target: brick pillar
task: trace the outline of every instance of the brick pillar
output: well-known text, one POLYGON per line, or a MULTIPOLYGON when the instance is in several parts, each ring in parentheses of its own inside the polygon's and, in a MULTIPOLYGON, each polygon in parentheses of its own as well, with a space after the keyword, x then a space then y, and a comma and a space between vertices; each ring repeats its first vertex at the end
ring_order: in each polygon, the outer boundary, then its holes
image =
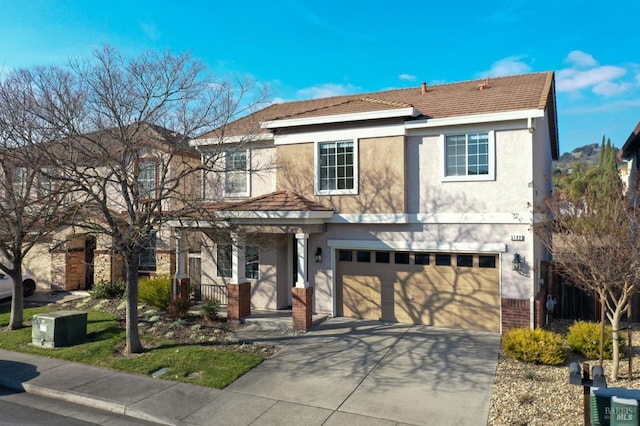
POLYGON ((294 330, 301 330, 305 331, 310 329, 312 325, 312 305, 313 287, 308 287, 304 288, 300 287, 294 287, 292 290, 293 295, 292 300, 293 298, 293 326, 294 330))
POLYGON ((251 312, 250 292, 251 288, 251 284, 247 282, 237 284, 231 283, 227 284, 228 297, 227 308, 227 316, 228 320, 236 322, 245 317, 249 316, 251 312))
POLYGON ((527 299, 516 299, 502 298, 501 302, 502 308, 502 333, 505 333, 513 328, 530 328, 530 301, 527 299))
POLYGON ((190 296, 190 278, 183 278, 177 280, 177 292, 176 296, 185 300, 189 300, 190 296))

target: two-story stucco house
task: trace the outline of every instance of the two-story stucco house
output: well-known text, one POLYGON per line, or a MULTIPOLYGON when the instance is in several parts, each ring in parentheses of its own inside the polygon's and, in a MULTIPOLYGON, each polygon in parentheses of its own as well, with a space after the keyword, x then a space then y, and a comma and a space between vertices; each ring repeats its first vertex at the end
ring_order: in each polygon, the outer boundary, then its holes
POLYGON ((516 326, 534 327, 536 320, 535 300, 546 279, 545 264, 550 256, 533 233, 534 206, 551 191, 551 161, 559 156, 554 74, 547 72, 479 80, 274 104, 217 131, 210 132, 190 142, 207 158, 209 150, 225 149, 226 155, 218 159, 226 169, 226 179, 204 179, 204 196, 210 203, 211 221, 205 224, 201 258, 201 283, 226 283, 229 290, 229 317, 240 318, 249 315, 252 308, 281 309, 293 306, 294 328, 309 328, 311 313, 497 332, 516 326))
MULTIPOLYGON (((188 145, 187 138, 168 129, 142 122, 120 128, 106 129, 64 140, 50 142, 48 148, 62 158, 73 158, 78 170, 87 169, 80 178, 97 186, 104 182, 104 190, 99 194, 115 218, 126 217, 121 214, 129 208, 144 210, 157 199, 161 205, 151 207, 157 212, 166 215, 174 211, 180 211, 187 200, 199 198, 199 170, 201 162, 200 153, 188 145), (121 177, 107 179, 112 175, 125 176, 137 184, 131 184, 126 195, 119 185, 121 177), (134 190, 146 195, 139 200, 124 202, 125 196, 130 198, 134 190), (114 160, 123 162, 120 169, 114 169, 114 160), (120 131, 130 132, 126 139, 120 135, 120 131), (193 173, 184 172, 193 169, 193 173), (181 195, 173 196, 174 192, 181 195)), ((101 211, 95 204, 82 204, 84 210, 77 214, 76 223, 62 226, 33 247, 23 262, 24 271, 37 279, 38 287, 49 289, 78 290, 89 289, 95 282, 124 280, 125 275, 124 258, 114 250, 112 238, 98 231, 109 226, 89 226, 86 222, 94 223, 104 221, 101 214, 95 214, 93 210, 101 211)), ((139 276, 159 275, 170 276, 175 272, 175 258, 174 237, 169 227, 158 225, 148 245, 142 249, 139 259, 139 276)), ((69 174, 75 171, 59 164, 50 166, 52 174, 69 174)), ((87 199, 81 192, 65 194, 71 204, 76 204, 80 196, 87 199)), ((130 226, 123 219, 122 228, 130 226)))

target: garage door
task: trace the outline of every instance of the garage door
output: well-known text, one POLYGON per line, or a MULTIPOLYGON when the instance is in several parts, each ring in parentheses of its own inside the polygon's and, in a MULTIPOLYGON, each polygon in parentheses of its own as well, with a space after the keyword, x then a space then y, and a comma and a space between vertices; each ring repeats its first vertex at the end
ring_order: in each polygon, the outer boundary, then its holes
POLYGON ((339 316, 458 328, 499 332, 500 326, 500 309, 498 260, 496 255, 472 254, 455 254, 408 252, 385 252, 338 250, 337 275, 337 304, 339 316))

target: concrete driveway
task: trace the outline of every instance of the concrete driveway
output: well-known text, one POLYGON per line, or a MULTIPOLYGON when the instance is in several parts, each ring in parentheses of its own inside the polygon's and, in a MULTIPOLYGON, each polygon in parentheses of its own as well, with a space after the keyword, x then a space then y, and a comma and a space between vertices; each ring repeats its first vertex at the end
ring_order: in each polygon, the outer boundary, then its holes
MULTIPOLYGON (((305 423, 333 425, 346 424, 389 425, 397 423, 452 425, 486 425, 492 385, 494 379, 500 341, 498 334, 339 318, 332 318, 305 335, 291 340, 279 353, 236 381, 226 389, 227 395, 244 396, 244 410, 252 410, 252 400, 258 401, 275 400, 279 402, 268 411, 273 419, 294 421, 306 419, 305 423)), ((263 416, 260 421, 267 425, 268 419, 263 416)))

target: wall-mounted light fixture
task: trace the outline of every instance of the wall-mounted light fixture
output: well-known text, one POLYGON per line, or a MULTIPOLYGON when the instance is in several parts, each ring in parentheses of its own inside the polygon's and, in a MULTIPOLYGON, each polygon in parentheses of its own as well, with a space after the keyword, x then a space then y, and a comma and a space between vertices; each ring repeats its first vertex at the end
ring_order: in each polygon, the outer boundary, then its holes
POLYGON ((322 251, 320 247, 318 247, 315 253, 315 262, 319 263, 322 262, 322 251))
POLYGON ((523 263, 521 256, 517 253, 515 253, 512 262, 512 270, 515 271, 520 271, 523 263))

